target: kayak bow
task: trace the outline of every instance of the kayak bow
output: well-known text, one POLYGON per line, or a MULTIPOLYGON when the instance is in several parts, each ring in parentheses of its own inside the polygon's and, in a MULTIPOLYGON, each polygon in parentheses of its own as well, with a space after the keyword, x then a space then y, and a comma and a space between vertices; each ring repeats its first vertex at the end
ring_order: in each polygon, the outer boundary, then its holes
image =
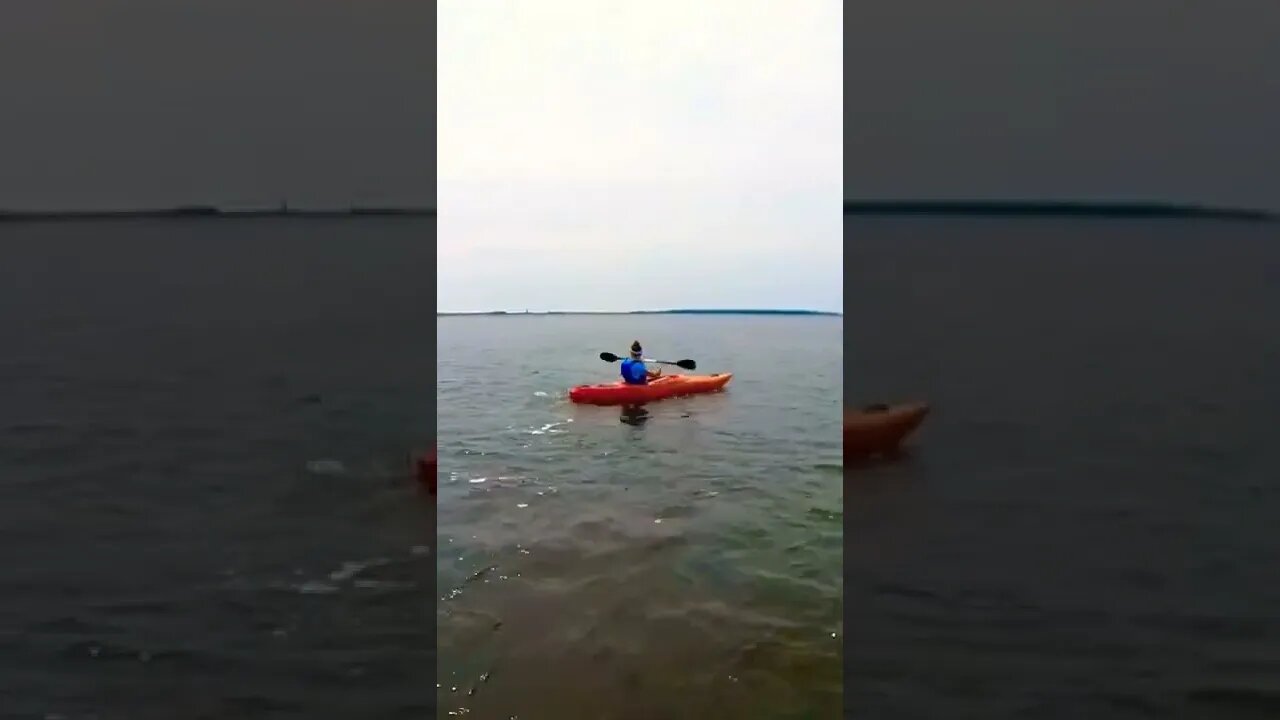
POLYGON ((929 405, 924 403, 913 403, 890 406, 884 405, 871 406, 860 411, 846 412, 844 418, 843 439, 845 460, 861 459, 877 455, 888 455, 896 452, 907 437, 918 428, 930 411, 929 405))

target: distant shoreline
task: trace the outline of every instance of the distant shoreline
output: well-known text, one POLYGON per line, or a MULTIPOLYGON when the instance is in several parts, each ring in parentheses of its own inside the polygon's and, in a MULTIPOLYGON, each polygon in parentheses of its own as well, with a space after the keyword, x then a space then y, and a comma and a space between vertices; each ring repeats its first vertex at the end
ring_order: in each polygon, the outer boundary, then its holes
POLYGON ((897 200, 865 201, 845 200, 844 205, 844 216, 923 216, 1024 217, 1054 217, 1132 219, 1204 219, 1238 221, 1280 221, 1280 215, 1264 210, 1153 202, 1041 201, 1000 200, 994 201, 964 200, 897 200))
MULTIPOLYGON (((989 217, 1012 218, 1040 217, 1130 219, 1199 219, 1265 222, 1280 221, 1280 213, 1257 209, 1156 202, 1125 202, 1006 200, 845 200, 842 213, 847 216, 989 217)), ((274 218, 323 219, 381 217, 437 217, 436 208, 407 206, 354 206, 342 208, 295 208, 284 205, 277 207, 240 208, 205 205, 185 205, 163 208, 36 210, 0 210, 0 223, 15 222, 99 221, 141 219, 241 219, 274 218)))
POLYGON ((235 219, 280 218, 321 219, 383 217, 435 217, 437 211, 433 208, 419 207, 366 207, 356 206, 344 208, 316 209, 282 207, 240 209, 201 205, 190 205, 168 208, 98 210, 67 210, 47 211, 25 210, 0 210, 0 223, 13 222, 101 221, 108 220, 153 219, 235 219))
POLYGON ((519 317, 530 316, 600 315, 604 316, 633 315, 763 315, 786 316, 819 316, 840 317, 843 313, 827 311, 783 309, 668 309, 664 310, 600 311, 505 311, 447 312, 437 311, 437 317, 456 316, 515 316, 519 317))

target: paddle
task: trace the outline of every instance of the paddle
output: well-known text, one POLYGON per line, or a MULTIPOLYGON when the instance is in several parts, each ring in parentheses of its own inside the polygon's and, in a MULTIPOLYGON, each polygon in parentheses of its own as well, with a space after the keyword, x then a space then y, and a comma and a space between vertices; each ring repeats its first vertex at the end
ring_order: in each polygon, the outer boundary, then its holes
MULTIPOLYGON (((690 359, 685 359, 677 361, 667 361, 644 358, 642 362, 670 365, 674 365, 687 370, 695 370, 697 366, 695 361, 690 359)), ((623 359, 612 353, 606 352, 602 352, 599 357, 605 361, 611 363, 623 359)))

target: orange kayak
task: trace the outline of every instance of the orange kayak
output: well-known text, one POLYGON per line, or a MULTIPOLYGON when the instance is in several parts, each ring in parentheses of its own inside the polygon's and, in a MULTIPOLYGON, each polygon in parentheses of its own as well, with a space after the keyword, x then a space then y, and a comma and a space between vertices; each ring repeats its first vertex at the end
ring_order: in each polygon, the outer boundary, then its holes
POLYGON ((575 386, 569 390, 569 398, 573 403, 599 405, 635 405, 668 398, 720 391, 732 378, 732 373, 720 373, 709 375, 665 375, 644 385, 631 385, 620 381, 609 384, 575 386))
POLYGON ((872 406, 862 410, 846 412, 844 417, 843 440, 846 460, 891 454, 900 448, 901 443, 924 421, 930 409, 924 402, 890 406, 882 405, 872 406))
POLYGON ((424 455, 417 460, 416 467, 416 473, 419 481, 427 486, 432 495, 436 495, 437 485, 437 479, 436 475, 437 465, 436 450, 434 447, 429 455, 424 455))

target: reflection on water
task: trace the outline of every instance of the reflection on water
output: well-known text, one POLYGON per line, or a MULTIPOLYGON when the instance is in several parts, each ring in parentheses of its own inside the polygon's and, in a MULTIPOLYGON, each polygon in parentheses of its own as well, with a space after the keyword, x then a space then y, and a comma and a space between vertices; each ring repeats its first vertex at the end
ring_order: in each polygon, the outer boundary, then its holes
POLYGON ((620 421, 626 424, 637 426, 643 425, 649 419, 649 411, 642 405, 636 405, 632 406, 622 406, 620 413, 620 421))

